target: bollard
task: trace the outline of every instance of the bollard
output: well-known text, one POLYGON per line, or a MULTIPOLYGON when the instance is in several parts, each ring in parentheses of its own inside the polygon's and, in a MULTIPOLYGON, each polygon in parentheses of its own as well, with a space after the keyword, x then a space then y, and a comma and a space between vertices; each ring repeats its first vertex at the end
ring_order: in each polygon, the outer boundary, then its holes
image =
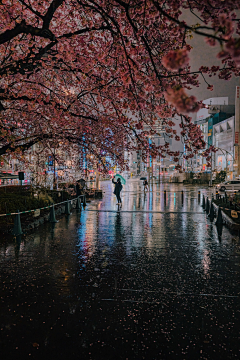
POLYGON ((219 194, 217 190, 216 192, 216 198, 218 201, 219 198, 219 194))
POLYGON ((23 234, 21 226, 21 223, 19 211, 18 209, 17 212, 18 214, 15 215, 14 224, 13 232, 12 232, 14 236, 18 236, 22 234, 23 234))
POLYGON ((200 191, 198 191, 198 201, 200 204, 201 195, 200 191))
POLYGON ((227 193, 225 192, 224 196, 225 194, 225 201, 227 204, 228 198, 227 193))
POLYGON ((166 202, 166 190, 164 190, 164 202, 166 202))
POLYGON ((205 211, 206 209, 206 214, 209 214, 210 207, 209 204, 209 200, 207 196, 206 202, 206 206, 205 211))
POLYGON ((183 191, 181 192, 182 204, 184 201, 184 195, 183 191))
POLYGON ((222 232, 223 226, 217 226, 217 230, 219 242, 223 241, 222 240, 222 232))
POLYGON ((212 192, 212 200, 214 200, 214 196, 212 192))
POLYGON ((213 202, 211 202, 210 211, 209 215, 208 215, 211 222, 214 220, 214 211, 213 202))
POLYGON ((202 205, 204 211, 205 209, 205 205, 206 207, 205 200, 205 196, 203 194, 203 198, 202 205))
POLYGON ((66 215, 70 215, 71 214, 70 210, 70 206, 69 199, 65 204, 65 213, 66 215))
POLYGON ((52 206, 50 208, 50 212, 49 221, 52 223, 56 223, 57 221, 55 215, 54 203, 53 205, 52 203, 52 206))
POLYGON ((80 197, 77 197, 76 208, 77 210, 81 210, 81 204, 79 198, 80 197))
POLYGON ((223 224, 222 212, 220 207, 218 208, 218 212, 217 219, 215 225, 218 226, 222 226, 223 224))
POLYGON ((85 209, 86 205, 86 195, 84 195, 83 198, 83 206, 85 209))

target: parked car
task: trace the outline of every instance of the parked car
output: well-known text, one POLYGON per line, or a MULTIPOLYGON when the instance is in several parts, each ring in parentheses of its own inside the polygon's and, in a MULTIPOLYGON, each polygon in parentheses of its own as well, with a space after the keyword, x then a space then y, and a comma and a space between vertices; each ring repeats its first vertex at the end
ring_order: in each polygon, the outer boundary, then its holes
POLYGON ((240 180, 238 180, 234 179, 236 180, 231 180, 220 183, 216 185, 216 190, 222 191, 229 190, 236 191, 240 191, 240 180))

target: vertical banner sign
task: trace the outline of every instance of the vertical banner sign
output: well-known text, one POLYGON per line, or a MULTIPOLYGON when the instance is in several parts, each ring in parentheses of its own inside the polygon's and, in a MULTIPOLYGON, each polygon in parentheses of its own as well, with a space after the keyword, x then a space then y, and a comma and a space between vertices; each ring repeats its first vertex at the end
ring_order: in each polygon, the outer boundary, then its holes
POLYGON ((238 144, 239 134, 239 132, 235 132, 235 144, 238 144))
POLYGON ((236 146, 235 151, 235 162, 239 161, 238 160, 238 149, 236 146))
POLYGON ((208 148, 212 145, 212 141, 213 125, 213 118, 210 118, 208 121, 208 148))

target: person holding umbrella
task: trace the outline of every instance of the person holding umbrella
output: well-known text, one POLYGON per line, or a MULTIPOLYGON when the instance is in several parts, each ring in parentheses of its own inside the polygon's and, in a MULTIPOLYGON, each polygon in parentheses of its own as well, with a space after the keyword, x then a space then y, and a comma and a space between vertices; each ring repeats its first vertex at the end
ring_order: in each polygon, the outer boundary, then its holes
POLYGON ((144 192, 147 191, 148 191, 148 182, 146 178, 143 182, 144 188, 144 192))
POLYGON ((122 207, 122 203, 120 195, 120 193, 122 189, 122 185, 120 177, 117 178, 117 181, 115 181, 116 179, 115 175, 112 180, 112 182, 115 186, 114 193, 116 195, 118 203, 116 204, 119 205, 122 207))
POLYGON ((146 178, 147 177, 141 177, 140 180, 143 180, 144 192, 148 190, 148 182, 146 178))

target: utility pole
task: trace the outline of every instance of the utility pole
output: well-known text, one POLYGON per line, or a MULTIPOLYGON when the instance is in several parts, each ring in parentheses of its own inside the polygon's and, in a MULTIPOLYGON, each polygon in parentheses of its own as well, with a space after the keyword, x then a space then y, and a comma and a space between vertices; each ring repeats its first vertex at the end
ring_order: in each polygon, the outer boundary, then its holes
POLYGON ((240 174, 240 148, 238 144, 239 140, 240 124, 240 86, 236 86, 235 105, 235 139, 234 143, 235 155, 235 162, 237 169, 237 176, 239 176, 240 174))
POLYGON ((54 156, 53 160, 54 170, 54 174, 53 185, 53 189, 56 189, 56 174, 55 170, 56 172, 55 159, 55 145, 54 148, 54 156))
POLYGON ((211 169, 210 178, 210 182, 209 186, 212 187, 212 155, 211 158, 211 169))
POLYGON ((160 177, 161 163, 161 159, 159 154, 159 181, 158 181, 160 185, 160 177))

